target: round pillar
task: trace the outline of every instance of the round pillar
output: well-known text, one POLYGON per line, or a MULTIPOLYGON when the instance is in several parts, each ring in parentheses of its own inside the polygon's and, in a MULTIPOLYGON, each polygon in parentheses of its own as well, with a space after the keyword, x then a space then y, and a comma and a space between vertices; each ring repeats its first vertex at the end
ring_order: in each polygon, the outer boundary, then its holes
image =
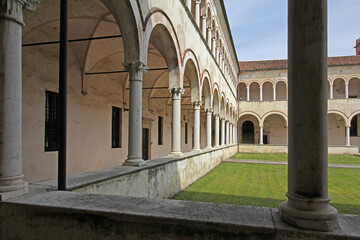
POLYGON ((173 106, 172 113, 172 146, 170 156, 180 156, 182 155, 181 148, 181 95, 185 92, 184 89, 179 88, 175 88, 170 90, 172 94, 172 102, 173 106))
POLYGON ((219 114, 215 114, 215 144, 214 144, 216 149, 217 148, 219 147, 219 134, 220 130, 219 121, 219 114))
POLYGON ((212 115, 213 109, 207 109, 206 112, 206 124, 207 136, 206 134, 207 140, 206 149, 212 149, 211 137, 212 119, 212 115))
POLYGON ((197 0, 195 0, 195 19, 196 23, 199 27, 200 29, 200 5, 201 1, 197 0))
POLYGON ((324 231, 330 231, 336 227, 337 210, 329 205, 330 198, 328 194, 328 171, 327 112, 327 0, 312 1, 308 0, 299 1, 295 0, 288 0, 288 7, 288 39, 288 92, 288 103, 289 119, 288 130, 289 134, 288 155, 288 184, 287 201, 282 203, 279 207, 280 216, 283 221, 301 228, 324 231))
POLYGON ((202 104, 202 102, 200 101, 195 101, 191 104, 193 104, 194 114, 194 142, 193 151, 198 151, 202 150, 200 148, 200 108, 202 104))
POLYGON ((148 68, 144 63, 140 62, 134 63, 125 63, 123 64, 125 68, 129 73, 130 90, 129 97, 129 117, 128 140, 128 156, 126 160, 122 165, 129 166, 142 166, 147 163, 142 159, 142 150, 141 146, 142 140, 142 89, 143 73, 146 73, 148 68))
POLYGON ((23 19, 23 8, 31 11, 35 10, 35 3, 38 1, 26 0, 9 0, 5 1, 1 1, 0 14, 0 82, 2 86, 0 94, 0 200, 4 200, 28 193, 28 184, 23 181, 22 166, 22 72, 22 28, 24 24, 23 19))
POLYGON ((225 120, 223 117, 221 120, 221 146, 225 146, 225 120))

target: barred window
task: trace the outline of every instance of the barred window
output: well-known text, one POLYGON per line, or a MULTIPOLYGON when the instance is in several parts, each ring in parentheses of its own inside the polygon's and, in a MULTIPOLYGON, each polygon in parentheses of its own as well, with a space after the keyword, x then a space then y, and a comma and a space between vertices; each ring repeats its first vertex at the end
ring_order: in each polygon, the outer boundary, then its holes
POLYGON ((122 140, 121 142, 122 136, 122 114, 121 109, 122 108, 112 107, 112 148, 121 148, 122 146, 122 140))
POLYGON ((163 145, 163 117, 159 116, 158 119, 158 145, 163 145))
POLYGON ((58 114, 59 102, 59 94, 54 92, 46 91, 45 112, 45 151, 57 151, 59 147, 59 118, 58 114))

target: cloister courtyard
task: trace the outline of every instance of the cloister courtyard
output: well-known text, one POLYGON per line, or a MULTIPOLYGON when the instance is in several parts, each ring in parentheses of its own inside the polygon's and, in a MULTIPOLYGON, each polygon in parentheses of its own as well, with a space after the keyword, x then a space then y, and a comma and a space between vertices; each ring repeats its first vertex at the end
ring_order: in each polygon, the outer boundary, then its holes
MULTIPOLYGON (((175 195, 173 198, 179 200, 220 203, 276 208, 286 199, 287 183, 287 154, 270 154, 248 153, 237 153, 229 159, 225 161, 213 170, 181 192, 175 195)), ((354 155, 329 155, 329 194, 332 198, 331 205, 337 208, 339 213, 348 214, 356 214, 360 215, 360 203, 358 199, 360 198, 360 156, 354 155)))

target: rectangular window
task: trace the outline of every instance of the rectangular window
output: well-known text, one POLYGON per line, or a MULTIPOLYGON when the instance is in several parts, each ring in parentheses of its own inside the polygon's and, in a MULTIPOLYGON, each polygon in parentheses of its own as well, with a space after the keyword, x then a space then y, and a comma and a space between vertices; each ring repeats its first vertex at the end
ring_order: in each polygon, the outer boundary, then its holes
POLYGON ((188 123, 185 123, 185 144, 188 144, 188 123))
POLYGON ((163 145, 163 117, 159 116, 158 119, 158 145, 163 145))
POLYGON ((352 118, 351 123, 350 132, 350 136, 358 136, 358 131, 357 126, 358 128, 357 124, 358 125, 357 115, 356 115, 352 118))
POLYGON ((121 108, 113 107, 112 108, 112 148, 121 148, 122 146, 122 113, 121 108))
POLYGON ((59 107, 58 99, 59 101, 58 93, 47 91, 46 90, 45 112, 45 151, 57 151, 59 146, 58 147, 59 141, 58 137, 59 135, 58 131, 59 127, 58 109, 59 107))

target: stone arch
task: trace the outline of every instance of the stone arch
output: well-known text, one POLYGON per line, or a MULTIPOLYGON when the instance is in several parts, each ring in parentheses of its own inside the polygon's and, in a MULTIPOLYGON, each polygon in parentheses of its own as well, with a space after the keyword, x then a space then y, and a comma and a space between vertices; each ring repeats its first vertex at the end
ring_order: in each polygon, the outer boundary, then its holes
POLYGON ((260 118, 256 113, 252 112, 242 112, 239 116, 237 122, 238 127, 239 125, 238 133, 239 133, 238 137, 238 141, 241 143, 246 144, 254 144, 259 142, 259 135, 257 129, 259 128, 260 124, 260 118))
POLYGON ((286 114, 285 114, 281 112, 273 111, 264 115, 262 119, 263 131, 263 143, 265 144, 286 145, 287 143, 287 118, 286 114))
POLYGON ((214 85, 213 98, 213 104, 214 114, 220 114, 220 104, 219 93, 217 85, 214 85))
POLYGON ((360 98, 360 78, 358 77, 350 77, 348 81, 348 92, 349 98, 360 98))
POLYGON ((238 87, 238 100, 245 101, 247 100, 247 86, 245 82, 239 82, 238 87))
POLYGON ((273 87, 274 85, 272 81, 268 80, 266 80, 266 81, 262 83, 263 99, 263 101, 272 101, 273 99, 273 87))
POLYGON ((222 118, 223 118, 227 117, 224 115, 226 114, 225 95, 223 91, 221 95, 220 109, 221 109, 220 113, 222 118))
POLYGON ((287 127, 288 125, 288 117, 285 113, 278 111, 270 111, 263 115, 261 123, 263 125, 266 118, 272 115, 278 115, 282 117, 284 121, 284 127, 287 127))
POLYGON ((254 81, 249 84, 250 92, 250 101, 259 101, 260 99, 260 83, 258 81, 254 81))
POLYGON ((201 89, 201 99, 203 99, 203 104, 205 109, 209 109, 212 108, 212 91, 210 81, 208 76, 207 75, 203 76, 203 77, 201 89))
POLYGON ((196 64, 190 57, 186 62, 185 65, 183 73, 184 77, 184 82, 187 80, 189 82, 190 86, 191 102, 198 101, 202 100, 201 99, 200 88, 199 71, 196 64))
POLYGON ((225 109, 225 119, 228 120, 230 119, 230 113, 229 115, 230 108, 229 103, 229 99, 227 99, 225 105, 226 106, 225 109))
POLYGON ((276 100, 285 101, 287 100, 287 82, 282 80, 278 81, 277 81, 275 86, 276 88, 276 100))
POLYGON ((342 113, 340 111, 332 110, 333 111, 328 111, 328 145, 333 146, 344 146, 346 141, 345 132, 345 128, 347 125, 347 117, 342 113))
POLYGON ((340 77, 336 77, 333 81, 333 98, 336 99, 344 99, 345 97, 345 86, 346 80, 344 78, 340 77))
POLYGON ((135 0, 102 0, 104 4, 113 15, 121 31, 124 45, 124 54, 125 62, 146 62, 146 52, 144 53, 141 49, 141 40, 139 30, 143 29, 141 17, 135 0))
MULTIPOLYGON (((177 35, 173 26, 171 22, 165 14, 160 11, 153 11, 147 18, 146 25, 144 35, 144 41, 143 43, 144 49, 148 50, 149 42, 158 50, 165 60, 168 68, 169 76, 169 89, 182 87, 182 77, 180 73, 181 52, 177 35)), ((147 54, 145 60, 147 61, 147 54)))

